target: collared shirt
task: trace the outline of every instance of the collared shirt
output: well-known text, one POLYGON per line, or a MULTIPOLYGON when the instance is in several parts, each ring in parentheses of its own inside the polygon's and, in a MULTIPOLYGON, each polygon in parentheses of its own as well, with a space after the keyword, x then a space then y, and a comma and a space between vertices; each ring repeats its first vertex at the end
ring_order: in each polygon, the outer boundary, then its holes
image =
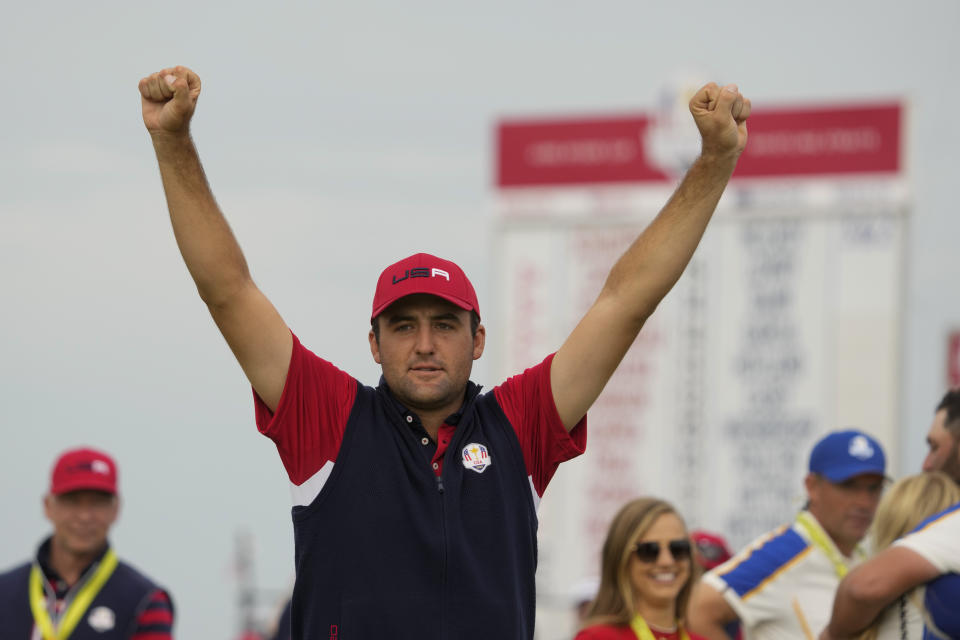
POLYGON ((960 612, 956 606, 960 599, 960 502, 922 522, 914 532, 894 543, 920 555, 940 571, 940 577, 926 584, 923 599, 924 605, 934 625, 947 637, 957 637, 960 632, 960 612))
POLYGON ((296 338, 282 395, 274 413, 254 394, 258 429, 274 441, 291 483, 297 579, 294 586, 291 627, 294 637, 416 637, 423 640, 435 638, 533 638, 535 595, 537 504, 559 464, 583 452, 586 437, 586 417, 568 433, 556 409, 550 379, 552 356, 482 395, 477 385, 467 382, 462 408, 446 418, 435 443, 426 433, 417 415, 401 404, 382 380, 378 388, 367 387, 307 349, 296 338))
MULTIPOLYGON (((38 549, 36 559, 45 577, 45 590, 48 595, 48 612, 53 620, 57 620, 64 612, 73 596, 73 592, 83 584, 107 552, 109 545, 105 546, 97 556, 81 573, 77 582, 71 585, 59 575, 50 563, 50 551, 51 539, 47 538, 38 549)), ((137 619, 137 625, 130 640, 172 640, 173 610, 170 598, 164 590, 158 588, 151 595, 146 606, 137 619)), ((41 633, 35 627, 32 640, 41 640, 41 633)))
POLYGON ((862 559, 845 557, 815 519, 811 516, 807 520, 814 528, 815 538, 798 522, 783 526, 759 538, 728 561, 704 575, 703 580, 722 594, 742 622, 747 637, 757 639, 791 639, 804 640, 808 637, 804 625, 815 637, 829 622, 833 599, 841 578, 831 557, 838 558, 850 569, 862 559), (828 551, 820 549, 819 544, 828 544, 828 551))

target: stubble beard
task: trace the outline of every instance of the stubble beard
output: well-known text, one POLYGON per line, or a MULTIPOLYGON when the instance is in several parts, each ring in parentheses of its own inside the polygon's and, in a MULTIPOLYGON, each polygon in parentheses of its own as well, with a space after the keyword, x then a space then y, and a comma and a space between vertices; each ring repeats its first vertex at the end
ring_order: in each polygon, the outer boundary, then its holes
POLYGON ((409 409, 415 412, 426 412, 435 411, 450 407, 450 413, 456 412, 462 402, 466 383, 457 388, 456 382, 448 378, 439 382, 439 384, 421 384, 409 377, 401 377, 397 382, 396 387, 389 385, 398 401, 409 409))
POLYGON ((960 484, 960 438, 954 438, 952 446, 943 467, 939 470, 949 476, 958 484, 960 484))

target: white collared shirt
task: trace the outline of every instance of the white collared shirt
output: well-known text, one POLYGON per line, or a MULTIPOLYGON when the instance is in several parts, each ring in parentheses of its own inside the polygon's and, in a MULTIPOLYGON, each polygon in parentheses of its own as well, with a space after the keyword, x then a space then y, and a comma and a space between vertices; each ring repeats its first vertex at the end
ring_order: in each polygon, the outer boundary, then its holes
MULTIPOLYGON (((808 635, 804 628, 804 622, 814 638, 825 628, 830 618, 834 596, 840 580, 834 563, 798 521, 760 537, 727 562, 704 575, 703 580, 722 594, 741 621, 745 638, 764 640, 806 640, 808 635)), ((812 515, 805 511, 811 524, 820 533, 815 536, 831 547, 834 556, 851 568, 862 560, 862 552, 855 560, 843 555, 812 515)))

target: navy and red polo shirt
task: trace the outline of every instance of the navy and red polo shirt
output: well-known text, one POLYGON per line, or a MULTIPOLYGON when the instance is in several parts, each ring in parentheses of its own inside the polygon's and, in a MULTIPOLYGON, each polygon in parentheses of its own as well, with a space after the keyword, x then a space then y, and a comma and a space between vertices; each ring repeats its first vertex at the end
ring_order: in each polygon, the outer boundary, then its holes
MULTIPOLYGON (((121 561, 93 600, 70 636, 70 640, 171 640, 174 617, 173 603, 167 592, 131 566, 121 561)), ((28 640, 34 633, 34 622, 28 594, 29 575, 33 563, 26 563, 0 575, 0 628, 3 638, 28 640)), ((99 555, 82 573, 77 583, 69 585, 49 564, 50 542, 49 537, 38 549, 36 563, 43 573, 49 613, 54 621, 64 614, 68 605, 91 576, 109 548, 105 547, 99 555)))
POLYGON ((296 336, 285 386, 275 414, 254 394, 258 429, 274 441, 292 484, 296 579, 292 603, 292 638, 349 640, 388 637, 426 640, 534 637, 537 504, 559 464, 583 452, 586 439, 586 417, 568 433, 557 414, 550 383, 551 357, 484 394, 471 382, 461 409, 447 418, 434 443, 426 433, 417 416, 394 398, 383 379, 377 388, 365 386, 302 346, 296 336))

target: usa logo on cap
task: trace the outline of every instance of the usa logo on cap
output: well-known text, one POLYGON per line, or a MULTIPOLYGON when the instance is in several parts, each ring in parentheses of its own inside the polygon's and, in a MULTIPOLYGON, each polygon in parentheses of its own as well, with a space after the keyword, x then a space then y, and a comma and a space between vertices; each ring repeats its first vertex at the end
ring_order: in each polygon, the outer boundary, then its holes
POLYGON ((462 462, 465 468, 481 473, 488 467, 492 465, 492 459, 485 445, 477 443, 471 443, 462 449, 462 462))

